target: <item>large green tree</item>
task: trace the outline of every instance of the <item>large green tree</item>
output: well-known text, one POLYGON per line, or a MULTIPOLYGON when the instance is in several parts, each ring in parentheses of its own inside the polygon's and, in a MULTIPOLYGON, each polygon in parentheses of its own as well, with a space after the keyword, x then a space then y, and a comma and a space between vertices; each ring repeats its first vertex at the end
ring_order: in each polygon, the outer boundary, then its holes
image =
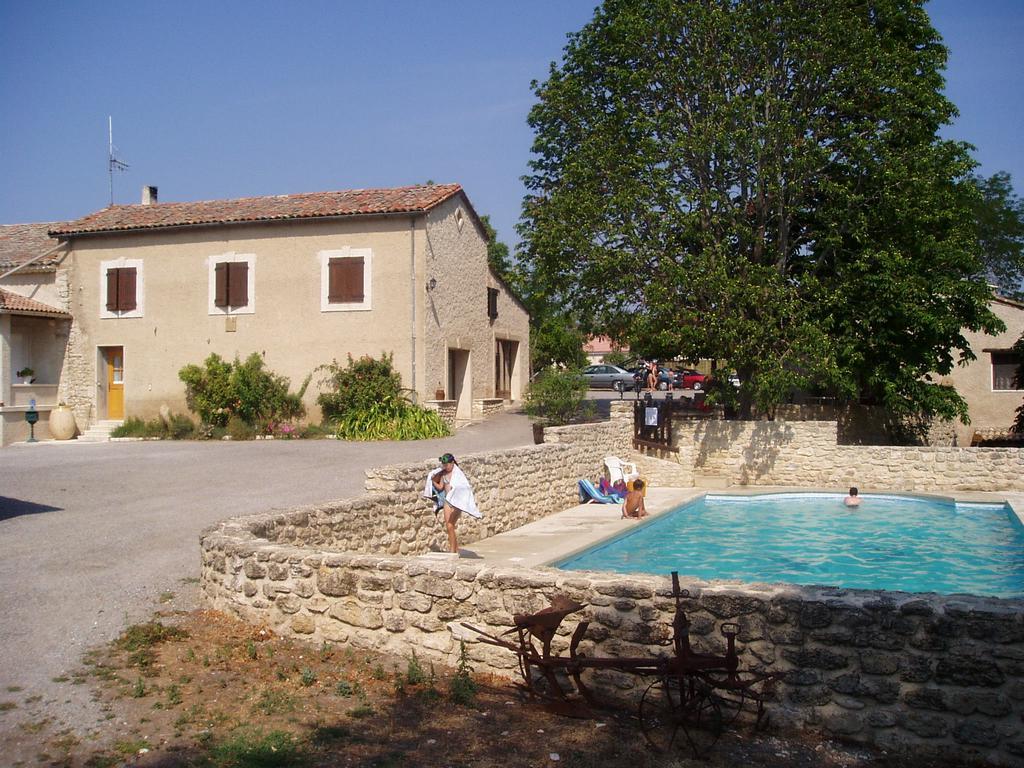
POLYGON ((895 410, 964 416, 963 399, 928 379, 971 355, 962 329, 997 329, 1000 323, 989 310, 965 191, 972 164, 964 144, 940 140, 937 130, 956 113, 942 93, 946 51, 918 1, 894 0, 606 0, 589 24, 570 38, 561 64, 552 64, 547 81, 533 84, 538 101, 529 117, 536 134, 521 227, 522 259, 530 280, 591 330, 670 356, 726 358, 742 378, 741 412, 747 414, 754 403, 768 410, 795 388, 821 387, 845 397, 871 397, 895 410))
POLYGON ((1024 201, 1014 192, 1010 175, 1005 172, 999 172, 989 177, 973 176, 972 181, 978 193, 972 199, 974 208, 977 231, 986 278, 995 285, 1002 295, 1024 301, 1024 201))

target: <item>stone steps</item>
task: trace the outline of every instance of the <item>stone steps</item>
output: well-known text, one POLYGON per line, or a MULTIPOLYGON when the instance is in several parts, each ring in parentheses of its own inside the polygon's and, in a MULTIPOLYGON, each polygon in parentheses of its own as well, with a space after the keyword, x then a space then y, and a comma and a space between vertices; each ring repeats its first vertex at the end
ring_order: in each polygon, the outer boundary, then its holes
POLYGON ((122 424, 124 420, 100 420, 91 425, 88 429, 77 437, 77 441, 88 442, 109 442, 111 430, 122 424))

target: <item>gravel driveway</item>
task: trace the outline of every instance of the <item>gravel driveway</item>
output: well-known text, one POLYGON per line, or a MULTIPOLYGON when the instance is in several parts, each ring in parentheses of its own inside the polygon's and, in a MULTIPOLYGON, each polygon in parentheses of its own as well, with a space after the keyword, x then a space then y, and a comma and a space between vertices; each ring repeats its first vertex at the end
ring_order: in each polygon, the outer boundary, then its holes
MULTIPOLYGON (((532 444, 531 426, 523 415, 504 413, 465 428, 449 439, 398 443, 349 443, 334 441, 59 443, 21 444, 0 450, 0 699, 18 702, 20 710, 84 732, 98 724, 102 715, 84 686, 70 686, 52 681, 78 667, 84 651, 115 638, 126 624, 148 619, 163 599, 171 608, 196 608, 200 530, 224 518, 362 494, 367 467, 430 459, 445 451, 461 454, 532 444)), ((0 716, 0 749, 20 740, 14 710, 0 716)))

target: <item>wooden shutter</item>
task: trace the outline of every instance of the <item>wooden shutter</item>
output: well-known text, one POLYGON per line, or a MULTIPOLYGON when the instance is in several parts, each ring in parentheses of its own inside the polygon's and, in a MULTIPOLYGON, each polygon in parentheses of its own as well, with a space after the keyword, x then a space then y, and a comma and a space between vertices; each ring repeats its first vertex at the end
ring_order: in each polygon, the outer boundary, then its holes
POLYGON ((227 290, 228 302, 231 307, 242 307, 247 306, 248 302, 247 290, 248 274, 248 262, 235 262, 228 265, 228 283, 227 290))
POLYGON ((119 268, 117 279, 117 309, 120 311, 130 311, 136 309, 137 305, 136 298, 136 268, 119 268))
POLYGON ((362 302, 364 298, 363 288, 364 270, 364 261, 362 257, 347 257, 329 259, 329 277, 328 298, 329 302, 350 303, 362 302))
POLYGON ((229 263, 216 263, 215 268, 215 306, 220 307, 224 307, 228 306, 228 273, 229 263))
POLYGON ((118 269, 114 268, 109 268, 106 273, 106 309, 111 312, 118 311, 118 269))

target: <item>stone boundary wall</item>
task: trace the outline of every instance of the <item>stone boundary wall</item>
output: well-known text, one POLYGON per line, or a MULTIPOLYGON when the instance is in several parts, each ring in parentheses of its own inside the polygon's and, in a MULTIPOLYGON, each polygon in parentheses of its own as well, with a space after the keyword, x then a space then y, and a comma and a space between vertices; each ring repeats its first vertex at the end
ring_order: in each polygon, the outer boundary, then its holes
MULTIPOLYGON (((447 538, 430 502, 421 496, 428 472, 438 466, 435 460, 374 468, 366 472, 367 495, 300 507, 282 514, 268 514, 238 519, 254 537, 282 543, 340 551, 400 555, 420 554, 447 547, 447 538)), ((550 428, 544 434, 551 442, 535 446, 456 457, 473 485, 477 502, 484 515, 480 521, 463 514, 458 525, 459 542, 463 545, 514 529, 578 503, 577 479, 598 477, 608 445, 615 445, 615 438, 624 434, 617 420, 602 423, 550 428)))
POLYGON ((674 437, 679 448, 678 460, 685 465, 691 463, 696 473, 726 478, 734 484, 845 488, 852 485, 868 488, 907 491, 1024 491, 1024 451, 1018 448, 971 448, 916 446, 868 446, 836 445, 836 422, 752 422, 705 420, 676 429, 674 437))
MULTIPOLYGON (((385 467, 367 472, 367 494, 354 499, 229 520, 204 532, 202 543, 202 590, 210 605, 287 635, 406 655, 414 651, 428 659, 453 665, 463 639, 476 666, 513 677, 516 665, 511 653, 478 643, 459 623, 465 620, 491 633, 511 627, 513 613, 540 610, 558 593, 588 604, 579 618, 592 621, 581 651, 601 656, 663 655, 673 609, 668 578, 490 566, 429 551, 443 546, 444 534, 420 494, 431 461, 385 467)), ((698 651, 722 652, 721 621, 737 621, 743 668, 785 672, 772 706, 773 721, 783 729, 810 728, 834 736, 893 749, 955 753, 1009 766, 1024 761, 1024 601, 708 581, 686 581, 693 644, 698 651)), ((460 457, 486 515, 483 521, 460 521, 460 540, 466 543, 512 529, 575 503, 575 479, 596 475, 606 454, 637 460, 644 475, 679 480, 691 472, 719 472, 750 485, 844 485, 853 482, 908 490, 1021 488, 1020 450, 899 448, 835 446, 835 423, 699 422, 680 435, 679 453, 663 452, 657 459, 632 452, 630 406, 614 404, 609 422, 545 429, 545 445, 460 457)), ((611 695, 636 699, 638 679, 607 671, 594 674, 593 685, 611 695)), ((557 642, 564 648, 576 621, 567 621, 557 642)))
MULTIPOLYGON (((1024 760, 1024 737, 1019 726, 1024 710, 1024 601, 807 588, 785 585, 734 585, 718 582, 683 581, 692 597, 683 603, 691 621, 691 639, 696 651, 723 653, 720 622, 737 621, 742 668, 785 672, 770 707, 773 724, 783 730, 814 729, 832 736, 892 749, 954 753, 1008 765, 1024 760)), ((514 654, 477 642, 462 621, 495 635, 511 627, 513 613, 538 611, 559 593, 588 605, 564 623, 554 648, 564 650, 577 618, 591 621, 580 650, 590 656, 665 655, 674 608, 669 578, 493 567, 444 555, 405 558, 325 552, 273 542, 256 535, 260 525, 240 519, 223 524, 203 537, 202 587, 207 600, 213 607, 269 627, 281 634, 315 642, 333 642, 406 656, 414 652, 426 659, 454 666, 462 639, 476 668, 515 678, 514 654)), ((589 683, 610 696, 630 699, 634 707, 645 682, 626 674, 589 671, 589 683)))

